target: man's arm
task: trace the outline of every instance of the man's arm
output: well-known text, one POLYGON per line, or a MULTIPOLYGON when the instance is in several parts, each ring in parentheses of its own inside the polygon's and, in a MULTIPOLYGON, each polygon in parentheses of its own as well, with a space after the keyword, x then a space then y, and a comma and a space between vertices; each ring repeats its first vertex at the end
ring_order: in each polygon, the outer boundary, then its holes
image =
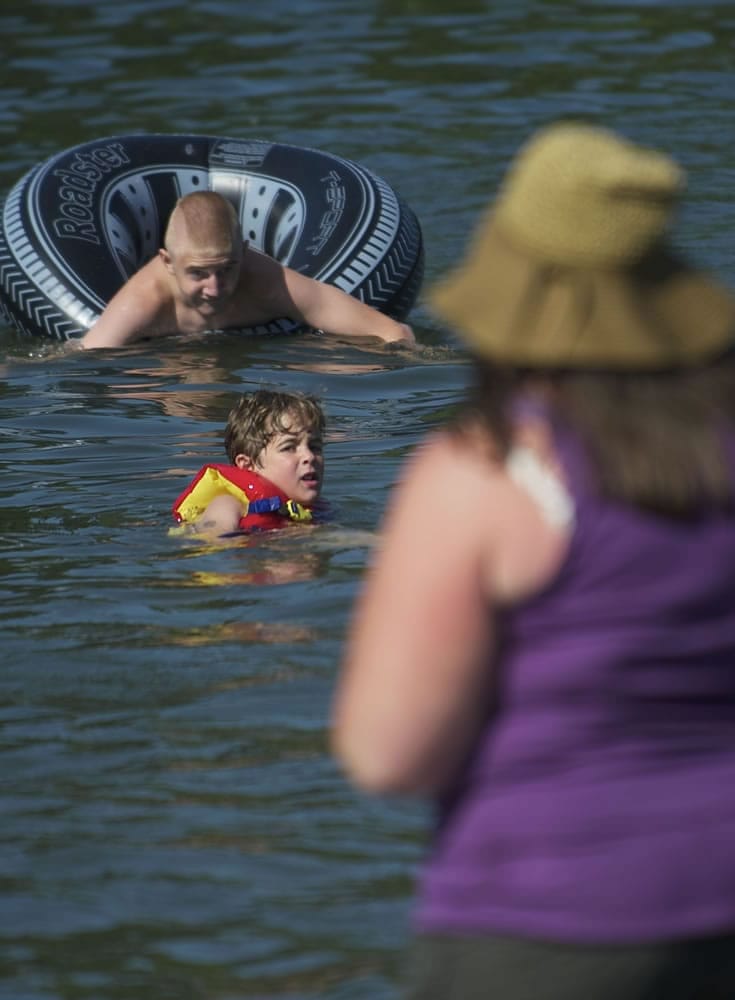
POLYGON ((283 315, 325 332, 347 337, 376 337, 386 342, 399 342, 412 346, 417 342, 410 326, 396 321, 372 307, 332 285, 309 278, 264 256, 251 252, 249 263, 251 286, 262 290, 272 316, 283 315))
POLYGON ((160 282, 154 271, 160 266, 155 258, 133 275, 112 298, 96 322, 79 340, 79 345, 84 348, 96 348, 117 347, 156 332, 163 303, 160 282))
POLYGON ((284 268, 286 282, 290 296, 298 309, 300 316, 311 326, 333 334, 358 337, 377 337, 386 342, 401 342, 407 345, 416 345, 415 337, 410 326, 396 321, 372 307, 332 285, 308 278, 288 268, 284 268))

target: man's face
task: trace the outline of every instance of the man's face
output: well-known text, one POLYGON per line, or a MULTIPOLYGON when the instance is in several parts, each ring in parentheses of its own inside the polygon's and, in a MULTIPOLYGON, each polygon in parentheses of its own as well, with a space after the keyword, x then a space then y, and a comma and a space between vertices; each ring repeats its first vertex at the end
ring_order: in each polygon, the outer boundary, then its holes
POLYGON ((176 281, 184 305, 197 310, 203 316, 216 315, 227 303, 235 290, 240 273, 241 251, 235 254, 229 251, 219 253, 199 252, 186 249, 174 256, 168 254, 164 261, 167 268, 176 281))

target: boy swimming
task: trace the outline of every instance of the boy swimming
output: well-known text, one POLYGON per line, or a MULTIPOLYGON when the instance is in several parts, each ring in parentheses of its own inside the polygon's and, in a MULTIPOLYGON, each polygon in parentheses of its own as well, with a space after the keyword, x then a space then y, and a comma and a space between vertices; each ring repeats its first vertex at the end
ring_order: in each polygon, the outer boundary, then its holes
POLYGON ((262 390, 243 395, 229 414, 224 434, 224 445, 230 464, 206 464, 173 504, 173 513, 178 522, 193 525, 197 531, 220 535, 243 531, 260 531, 283 527, 293 522, 309 522, 312 518, 312 509, 320 496, 324 472, 323 439, 325 419, 320 402, 314 397, 303 393, 262 390))

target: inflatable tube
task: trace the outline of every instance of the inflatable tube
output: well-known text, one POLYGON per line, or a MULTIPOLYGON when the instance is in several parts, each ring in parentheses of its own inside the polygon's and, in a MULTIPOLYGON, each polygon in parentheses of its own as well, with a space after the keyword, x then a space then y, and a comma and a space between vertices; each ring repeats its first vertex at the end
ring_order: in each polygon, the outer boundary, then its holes
MULTIPOLYGON (((398 320, 403 319, 414 303, 423 278, 423 245, 419 223, 413 212, 385 181, 355 162, 319 150, 259 140, 194 135, 144 134, 104 138, 73 147, 35 166, 14 185, 0 211, 0 317, 23 334, 65 340, 83 335, 123 283, 159 250, 168 216, 178 198, 194 190, 212 189, 228 197, 238 212, 245 239, 286 265, 315 279, 333 284, 398 320)), ((243 331, 249 333, 293 332, 299 327, 289 319, 278 319, 243 331)))

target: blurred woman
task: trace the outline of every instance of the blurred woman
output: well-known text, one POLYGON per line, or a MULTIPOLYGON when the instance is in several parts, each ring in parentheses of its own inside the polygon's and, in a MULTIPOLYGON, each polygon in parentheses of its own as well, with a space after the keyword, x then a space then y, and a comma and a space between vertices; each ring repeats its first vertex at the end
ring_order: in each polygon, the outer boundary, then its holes
POLYGON ((670 158, 590 125, 559 123, 542 130, 520 151, 463 264, 432 292, 431 306, 463 339, 473 360, 474 388, 454 423, 426 439, 411 458, 387 511, 383 544, 358 602, 334 703, 333 748, 353 781, 368 792, 429 796, 437 802, 437 822, 419 886, 409 995, 413 998, 586 998, 730 998, 735 996, 735 525, 735 301, 729 291, 675 254, 666 233, 684 184, 684 173, 670 158))

